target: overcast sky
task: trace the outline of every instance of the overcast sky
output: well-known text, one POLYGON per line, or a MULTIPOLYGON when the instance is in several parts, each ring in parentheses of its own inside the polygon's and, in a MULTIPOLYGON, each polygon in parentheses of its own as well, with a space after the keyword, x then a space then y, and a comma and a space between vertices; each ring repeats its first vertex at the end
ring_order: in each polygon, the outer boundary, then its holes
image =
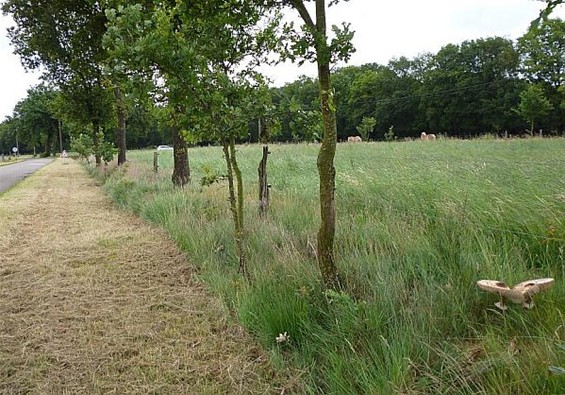
MULTIPOLYGON (((515 39, 525 33, 531 21, 537 17, 544 3, 532 0, 412 0, 391 1, 370 0, 351 0, 328 9, 328 24, 339 24, 343 21, 351 23, 351 27, 355 32, 354 43, 356 50, 348 64, 358 65, 374 62, 385 64, 392 58, 403 56, 410 58, 425 52, 435 53, 443 46, 450 43, 458 43, 467 40, 497 36, 515 39)), ((26 97, 27 89, 38 83, 38 74, 25 72, 17 56, 12 54, 13 50, 5 33, 7 28, 13 22, 8 18, 0 15, 0 121, 11 114, 16 103, 26 97)), ((279 86, 293 81, 300 75, 315 76, 315 68, 306 64, 301 67, 283 64, 263 71, 279 86)), ((565 19, 565 6, 559 6, 552 16, 565 19)))

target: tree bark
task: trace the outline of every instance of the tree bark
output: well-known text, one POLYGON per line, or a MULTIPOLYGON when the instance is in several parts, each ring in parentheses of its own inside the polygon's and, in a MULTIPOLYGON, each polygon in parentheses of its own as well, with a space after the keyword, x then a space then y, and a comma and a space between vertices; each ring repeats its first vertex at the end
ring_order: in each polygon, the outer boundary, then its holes
POLYGON ((238 229, 236 229, 236 241, 239 259, 239 271, 248 281, 250 278, 247 269, 246 261, 245 238, 244 213, 244 199, 242 175, 237 160, 235 145, 235 140, 232 136, 230 139, 230 154, 231 166, 237 182, 237 207, 238 229))
POLYGON ((173 138, 174 160, 174 168, 172 176, 172 181, 174 185, 182 187, 183 186, 190 182, 190 172, 188 156, 188 149, 187 144, 183 137, 181 136, 177 127, 173 128, 173 138))
POLYGON ((54 130, 50 127, 47 128, 47 133, 45 142, 44 153, 43 155, 46 157, 50 157, 52 153, 52 149, 54 141, 54 136, 55 130, 54 130))
POLYGON ((122 92, 120 88, 116 86, 114 89, 114 95, 116 100, 116 104, 118 121, 118 127, 116 131, 116 144, 118 148, 118 167, 126 162, 126 149, 127 151, 126 142, 126 110, 122 92))
POLYGON ((317 33, 320 34, 316 50, 323 126, 323 136, 317 162, 320 181, 320 200, 321 222, 318 234, 318 263, 325 286, 332 289, 342 288, 335 263, 334 250, 334 244, 336 221, 335 198, 335 177, 336 173, 334 163, 337 141, 337 131, 335 110, 331 88, 329 57, 329 49, 326 42, 325 0, 316 0, 316 22, 317 33))
POLYGON ((102 162, 100 153, 99 152, 99 140, 100 124, 99 120, 95 119, 92 120, 93 130, 93 143, 95 155, 96 167, 100 166, 102 162))
POLYGON ((250 278, 247 269, 246 263, 245 242, 245 237, 243 211, 243 188, 241 172, 237 163, 235 146, 235 142, 233 138, 229 138, 222 142, 222 146, 226 162, 229 194, 230 209, 234 220, 234 231, 236 246, 236 251, 239 261, 239 271, 248 281, 250 278), (234 176, 237 183, 237 187, 234 182, 234 176))

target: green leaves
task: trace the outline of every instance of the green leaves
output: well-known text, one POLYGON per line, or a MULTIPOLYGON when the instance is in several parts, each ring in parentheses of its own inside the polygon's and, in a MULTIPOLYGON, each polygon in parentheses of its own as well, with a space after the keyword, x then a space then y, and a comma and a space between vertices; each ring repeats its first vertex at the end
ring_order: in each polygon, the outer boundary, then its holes
POLYGON ((332 30, 335 36, 331 41, 329 48, 331 55, 331 62, 335 63, 338 61, 343 61, 347 62, 355 51, 352 41, 354 34, 350 29, 351 24, 347 23, 343 23, 341 28, 335 25, 332 26, 332 30))
POLYGON ((360 124, 356 128, 358 132, 363 139, 363 141, 368 141, 371 133, 375 130, 374 129, 376 122, 375 118, 371 117, 363 117, 363 118, 360 124))
MULTIPOLYGON (((286 43, 278 48, 279 54, 283 60, 288 59, 301 65, 307 62, 335 63, 339 61, 343 61, 347 62, 355 51, 352 41, 354 33, 350 28, 350 24, 344 22, 341 26, 333 25, 331 29, 333 35, 328 43, 325 21, 314 21, 308 12, 302 0, 282 2, 283 5, 292 6, 301 16, 304 22, 298 29, 292 21, 285 24, 282 30, 282 38, 286 43)), ((334 0, 329 3, 330 6, 337 4, 339 0, 334 0)))
POLYGON ((530 84, 520 95, 520 101, 519 105, 515 110, 522 118, 531 123, 530 133, 533 133, 534 122, 545 116, 554 108, 546 97, 543 88, 538 85, 530 84))
POLYGON ((539 1, 546 2, 547 4, 546 8, 541 11, 539 17, 532 21, 530 25, 530 29, 534 29, 538 27, 539 27, 540 23, 547 21, 547 20, 555 8, 559 5, 563 4, 563 0, 537 0, 539 1))
POLYGON ((522 37, 518 41, 518 48, 523 60, 524 70, 532 82, 544 82, 549 84, 556 88, 562 84, 563 75, 565 74, 565 21, 558 19, 547 19, 532 28, 522 37))

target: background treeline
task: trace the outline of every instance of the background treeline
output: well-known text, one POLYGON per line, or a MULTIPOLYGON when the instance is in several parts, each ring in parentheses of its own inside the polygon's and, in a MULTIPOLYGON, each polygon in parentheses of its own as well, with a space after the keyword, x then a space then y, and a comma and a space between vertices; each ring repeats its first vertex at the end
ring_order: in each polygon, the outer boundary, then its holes
MULTIPOLYGON (((455 137, 474 136, 489 133, 518 135, 530 130, 532 119, 536 130, 542 129, 544 133, 560 134, 564 129, 565 117, 563 105, 564 93, 561 87, 565 64, 565 23, 560 20, 553 20, 545 24, 541 32, 530 32, 516 42, 500 37, 481 39, 446 45, 436 54, 426 53, 412 59, 403 57, 391 60, 387 65, 369 64, 338 69, 333 75, 337 113, 338 135, 341 140, 356 134, 364 118, 374 118, 374 125, 369 135, 370 139, 383 140, 392 126, 396 137, 418 137, 423 130, 455 137), (524 107, 526 94, 534 86, 541 89, 533 89, 538 110, 527 115, 524 107)), ((277 138, 281 141, 294 140, 297 113, 317 112, 317 81, 306 76, 292 83, 272 90, 281 115, 282 133, 277 138)))
MULTIPOLYGON (((457 44, 448 44, 435 54, 425 53, 411 59, 403 57, 391 60, 386 66, 375 63, 338 68, 332 75, 337 118, 338 140, 346 140, 348 136, 360 134, 372 140, 386 140, 418 136, 423 131, 454 137, 476 136, 487 133, 503 135, 521 135, 525 133, 562 134, 565 127, 565 91, 562 85, 565 68, 565 22, 559 19, 551 19, 514 41, 499 37, 472 40, 457 44)), ((47 155, 69 146, 70 136, 77 136, 92 128, 86 117, 68 112, 69 94, 62 94, 57 88, 41 85, 30 90, 28 96, 15 107, 13 115, 0 124, 0 152, 7 152, 18 142, 21 152, 42 152, 47 155)), ((272 133, 271 140, 280 142, 317 141, 321 134, 318 80, 302 75, 298 80, 280 87, 271 87, 269 91, 274 108, 273 113, 280 125, 278 133, 272 133)), ((129 148, 143 148, 171 142, 172 136, 165 108, 147 100, 139 100, 140 95, 130 94, 126 122, 129 148)), ((100 126, 110 142, 117 127, 115 110, 109 90, 101 89, 99 101, 105 104, 106 116, 100 116, 100 126)), ((239 142, 258 142, 258 120, 249 120, 249 134, 239 142)), ((132 83, 132 92, 141 88, 132 83)))

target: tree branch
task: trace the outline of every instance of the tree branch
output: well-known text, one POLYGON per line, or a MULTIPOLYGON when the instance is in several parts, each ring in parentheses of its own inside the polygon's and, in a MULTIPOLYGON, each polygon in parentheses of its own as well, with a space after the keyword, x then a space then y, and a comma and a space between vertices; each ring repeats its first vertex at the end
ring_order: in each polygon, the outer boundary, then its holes
POLYGON ((312 29, 316 29, 316 25, 313 20, 305 6, 303 0, 290 0, 290 2, 293 6, 299 13, 302 18, 306 24, 306 25, 312 29))

